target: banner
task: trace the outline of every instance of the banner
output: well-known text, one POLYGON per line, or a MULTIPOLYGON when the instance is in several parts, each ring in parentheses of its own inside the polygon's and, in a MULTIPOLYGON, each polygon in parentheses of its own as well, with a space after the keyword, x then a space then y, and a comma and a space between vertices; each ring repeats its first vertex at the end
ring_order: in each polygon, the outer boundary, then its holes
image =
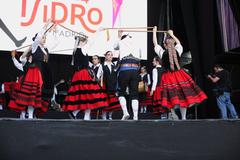
MULTIPOLYGON (((147 27, 147 0, 66 0, 8 0, 1 4, 0 9, 0 50, 10 51, 15 49, 32 43, 32 37, 41 30, 47 20, 51 18, 57 22, 75 31, 84 33, 93 39, 94 42, 91 47, 90 55, 94 55, 96 54, 102 56, 108 50, 113 50, 113 45, 117 38, 117 30, 102 31, 95 34, 96 31, 100 28, 123 27, 147 27)), ((72 50, 74 45, 74 33, 59 26, 57 26, 55 30, 49 33, 48 32, 46 45, 47 45, 51 53, 58 54, 72 54, 72 50)), ((141 48, 142 55, 142 59, 147 59, 147 33, 137 32, 135 33, 131 32, 130 34, 133 38, 135 45, 141 48)))

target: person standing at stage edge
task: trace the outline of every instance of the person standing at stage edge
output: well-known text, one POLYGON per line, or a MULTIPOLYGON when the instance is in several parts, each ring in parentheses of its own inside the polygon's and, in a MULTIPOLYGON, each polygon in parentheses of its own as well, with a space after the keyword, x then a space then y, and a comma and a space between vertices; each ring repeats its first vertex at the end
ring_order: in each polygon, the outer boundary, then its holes
POLYGON ((119 100, 123 113, 122 121, 123 120, 127 120, 130 116, 127 109, 127 105, 125 96, 127 87, 128 87, 131 101, 131 104, 133 112, 133 120, 138 120, 138 110, 139 106, 138 95, 139 72, 140 60, 140 49, 139 49, 133 45, 131 36, 127 34, 123 35, 123 31, 119 31, 118 33, 118 37, 119 39, 117 43, 115 43, 114 47, 115 49, 119 49, 120 55, 120 64, 118 80, 119 94, 119 100))
POLYGON ((223 119, 227 119, 227 109, 229 109, 231 117, 232 118, 237 119, 238 117, 237 113, 234 106, 231 102, 230 96, 231 88, 231 80, 230 73, 226 70, 220 65, 216 64, 214 67, 215 76, 209 75, 208 74, 208 78, 215 84, 214 92, 216 97, 218 108, 220 109, 221 113, 221 118, 223 119))
POLYGON ((160 86, 161 89, 159 93, 160 95, 158 100, 163 107, 167 107, 171 111, 174 116, 176 116, 175 111, 176 108, 180 108, 181 116, 182 120, 186 120, 186 115, 187 109, 197 103, 201 103, 203 101, 207 98, 206 94, 198 87, 190 76, 180 67, 179 62, 180 57, 183 51, 183 48, 178 38, 174 35, 172 30, 169 30, 164 40, 164 44, 165 50, 158 44, 157 39, 157 28, 156 25, 153 29, 153 42, 155 51, 159 56, 162 60, 162 65, 166 71, 162 75, 160 86))

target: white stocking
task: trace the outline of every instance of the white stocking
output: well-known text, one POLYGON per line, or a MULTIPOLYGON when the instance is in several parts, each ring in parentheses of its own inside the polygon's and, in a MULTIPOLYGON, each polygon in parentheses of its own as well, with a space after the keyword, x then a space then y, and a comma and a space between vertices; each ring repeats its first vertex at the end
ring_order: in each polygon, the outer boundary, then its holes
POLYGON ((21 111, 20 115, 20 119, 25 119, 26 111, 21 111))
POLYGON ((28 111, 28 119, 33 119, 33 114, 34 110, 33 106, 28 106, 27 113, 28 111))
POLYGON ((107 120, 107 113, 106 112, 102 112, 102 120, 107 120))
POLYGON ((84 116, 84 120, 91 120, 90 113, 91 115, 91 109, 86 109, 85 112, 84 116))
POLYGON ((128 113, 126 101, 125 97, 121 96, 120 98, 119 96, 119 100, 123 113, 122 121, 123 120, 127 120, 129 117, 129 113, 128 113))
POLYGON ((132 100, 132 104, 133 116, 133 120, 138 120, 138 113, 139 105, 139 101, 137 100, 132 100))
POLYGON ((112 116, 113 112, 109 112, 109 120, 112 120, 112 116))
POLYGON ((184 108, 180 107, 180 109, 182 120, 186 120, 186 116, 187 108, 184 108))

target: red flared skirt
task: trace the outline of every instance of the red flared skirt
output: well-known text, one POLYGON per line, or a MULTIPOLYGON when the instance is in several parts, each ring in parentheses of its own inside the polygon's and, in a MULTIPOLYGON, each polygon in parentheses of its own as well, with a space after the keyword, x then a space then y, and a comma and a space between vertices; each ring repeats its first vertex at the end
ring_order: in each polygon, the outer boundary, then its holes
POLYGON ((205 93, 199 88, 193 80, 185 71, 181 69, 181 70, 171 72, 169 71, 162 74, 161 84, 157 86, 154 95, 153 99, 154 105, 159 105, 169 108, 167 109, 172 109, 176 105, 180 105, 180 107, 189 107, 195 104, 201 103, 203 101, 207 99, 207 97, 205 93))
POLYGON ((76 71, 73 76, 71 85, 68 91, 68 95, 66 97, 62 107, 63 111, 84 110, 89 109, 93 110, 94 109, 98 109, 103 108, 107 106, 107 96, 105 92, 98 83, 97 81, 94 81, 89 72, 87 69, 82 69, 77 71, 76 71))
POLYGON ((12 97, 11 98, 9 105, 10 109, 17 110, 15 111, 20 111, 25 110, 28 106, 32 106, 39 112, 45 112, 48 110, 48 106, 49 102, 42 99, 42 89, 43 81, 41 73, 38 67, 29 67, 27 72, 25 76, 21 81, 19 87, 15 89, 12 97))

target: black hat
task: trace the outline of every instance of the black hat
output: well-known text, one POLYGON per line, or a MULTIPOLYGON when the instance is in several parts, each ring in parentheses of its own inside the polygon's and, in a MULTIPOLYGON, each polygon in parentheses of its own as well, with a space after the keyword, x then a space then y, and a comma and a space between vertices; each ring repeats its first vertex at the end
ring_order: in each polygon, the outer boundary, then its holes
POLYGON ((32 39, 34 42, 38 34, 37 32, 33 38, 32 39))

